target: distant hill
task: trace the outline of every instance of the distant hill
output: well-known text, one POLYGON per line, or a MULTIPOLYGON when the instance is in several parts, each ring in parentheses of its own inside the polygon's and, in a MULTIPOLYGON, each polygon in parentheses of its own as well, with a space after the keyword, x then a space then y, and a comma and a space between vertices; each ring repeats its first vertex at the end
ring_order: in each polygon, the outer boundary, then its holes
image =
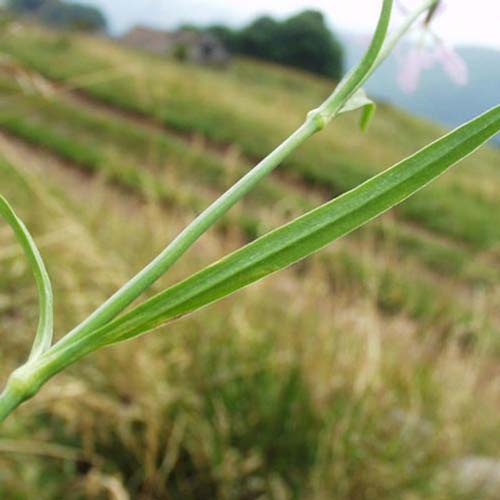
MULTIPOLYGON (((499 103, 500 99, 500 51, 492 49, 476 47, 462 47, 457 50, 467 63, 470 73, 470 83, 464 87, 454 84, 439 65, 425 72, 418 90, 412 94, 406 94, 399 88, 397 83, 398 65, 397 56, 392 56, 379 70, 366 86, 372 96, 384 99, 413 113, 422 116, 451 127, 456 126, 499 103)), ((345 47, 346 66, 350 67, 358 61, 365 49, 364 42, 358 37, 344 35, 342 39, 345 47)), ((496 141, 500 145, 500 136, 496 141)))

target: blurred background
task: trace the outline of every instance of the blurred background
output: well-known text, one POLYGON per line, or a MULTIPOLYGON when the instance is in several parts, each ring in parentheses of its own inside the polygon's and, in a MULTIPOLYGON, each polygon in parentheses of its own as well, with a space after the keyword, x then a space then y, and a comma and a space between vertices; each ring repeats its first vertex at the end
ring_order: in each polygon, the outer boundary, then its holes
MULTIPOLYGON (((378 499, 497 499, 500 486, 500 151, 499 138, 396 209, 302 263, 198 313, 134 341, 98 352, 57 377, 0 427, 0 498, 10 499, 378 499)), ((56 294, 56 336, 62 336, 154 257, 188 222, 301 124, 306 112, 318 105, 364 53, 376 20, 380 2, 283 0, 245 4, 226 1, 5 0, 0 9, 0 190, 27 224, 47 262, 56 294)), ((500 7, 488 0, 448 2, 426 31, 420 23, 365 87, 379 106, 369 131, 360 133, 355 115, 345 115, 295 153, 206 236, 151 290, 153 294, 255 238, 351 188, 500 101, 500 7)), ((0 222, 0 375, 2 382, 27 356, 36 324, 37 297, 30 271, 8 226, 0 222)), ((406 8, 417 4, 408 0, 395 6, 394 27, 401 23, 406 8)))

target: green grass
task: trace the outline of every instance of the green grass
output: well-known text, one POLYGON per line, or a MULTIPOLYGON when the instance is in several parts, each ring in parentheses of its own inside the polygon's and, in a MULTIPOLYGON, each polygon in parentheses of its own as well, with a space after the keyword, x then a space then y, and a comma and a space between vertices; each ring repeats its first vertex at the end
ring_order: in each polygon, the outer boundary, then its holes
MULTIPOLYGON (((61 44, 60 36, 34 30, 0 41, 0 48, 46 76, 61 81, 81 78, 90 70, 101 74, 97 82, 83 85, 86 93, 111 105, 150 117, 182 133, 196 132, 219 144, 232 144, 238 147, 242 154, 252 159, 261 158, 290 132, 292 126, 299 124, 305 113, 330 91, 332 82, 300 77, 297 73, 278 70, 271 66, 239 61, 225 73, 175 64, 157 58, 145 57, 93 39, 74 38, 67 44, 61 44), (255 76, 247 82, 247 76, 251 71, 255 76)), ((355 118, 347 118, 342 124, 314 139, 288 162, 286 168, 295 172, 307 182, 323 186, 336 194, 350 188, 377 171, 438 136, 439 130, 382 105, 372 131, 362 138, 355 131, 355 118), (408 126, 413 130, 409 141, 408 126)), ((498 182, 499 177, 493 166, 499 155, 488 153, 466 162, 461 174, 438 183, 406 204, 398 213, 402 217, 416 222, 430 230, 467 243, 481 251, 494 247, 500 235, 498 220, 500 205, 498 198, 486 192, 473 179, 486 173, 498 182), (440 217, 432 216, 438 210, 446 215, 440 217)))

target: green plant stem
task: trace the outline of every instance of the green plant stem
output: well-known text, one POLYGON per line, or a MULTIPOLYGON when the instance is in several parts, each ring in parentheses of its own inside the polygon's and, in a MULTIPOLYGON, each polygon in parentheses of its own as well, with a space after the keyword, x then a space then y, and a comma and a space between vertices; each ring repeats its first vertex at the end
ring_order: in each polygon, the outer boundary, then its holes
POLYGON ((345 102, 361 85, 369 75, 383 46, 389 24, 393 0, 384 0, 380 17, 371 45, 358 67, 344 80, 320 108, 309 113, 304 124, 300 127, 268 156, 241 179, 202 213, 173 240, 152 262, 120 289, 85 320, 63 338, 60 344, 65 345, 88 334, 112 320, 171 268, 188 249, 213 225, 264 178, 283 162, 283 160, 313 135, 323 129, 336 113, 341 109, 345 102))
POLYGON ((317 122, 310 116, 303 125, 292 134, 289 138, 253 169, 242 178, 203 212, 191 223, 149 264, 64 338, 70 342, 93 331, 113 319, 163 275, 167 272, 192 245, 233 206, 258 183, 273 170, 293 151, 319 130, 317 122))
POLYGON ((392 12, 393 2, 384 0, 380 16, 378 25, 370 45, 362 60, 340 83, 332 94, 318 109, 319 112, 324 121, 323 127, 334 119, 348 101, 361 87, 377 67, 377 62, 385 42, 392 12))
POLYGON ((23 366, 14 371, 10 376, 6 386, 0 397, 0 423, 4 421, 18 406, 38 392, 36 380, 40 378, 33 364, 36 360, 34 359, 23 366))
POLYGON ((14 390, 12 386, 8 385, 5 389, 1 396, 0 401, 0 423, 4 421, 24 400, 24 396, 18 392, 14 390))
POLYGON ((395 33, 393 33, 386 41, 375 62, 374 69, 377 69, 388 57, 399 42, 411 28, 418 19, 426 12, 428 12, 437 5, 439 0, 426 0, 424 3, 407 16, 405 20, 395 33))

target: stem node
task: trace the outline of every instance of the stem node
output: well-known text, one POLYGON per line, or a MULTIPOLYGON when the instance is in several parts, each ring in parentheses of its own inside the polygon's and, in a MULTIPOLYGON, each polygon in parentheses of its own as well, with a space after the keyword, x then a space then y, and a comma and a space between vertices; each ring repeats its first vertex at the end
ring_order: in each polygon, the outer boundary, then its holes
POLYGON ((314 125, 314 134, 324 129, 328 125, 329 121, 327 117, 321 108, 317 108, 310 111, 307 115, 307 121, 314 125))

